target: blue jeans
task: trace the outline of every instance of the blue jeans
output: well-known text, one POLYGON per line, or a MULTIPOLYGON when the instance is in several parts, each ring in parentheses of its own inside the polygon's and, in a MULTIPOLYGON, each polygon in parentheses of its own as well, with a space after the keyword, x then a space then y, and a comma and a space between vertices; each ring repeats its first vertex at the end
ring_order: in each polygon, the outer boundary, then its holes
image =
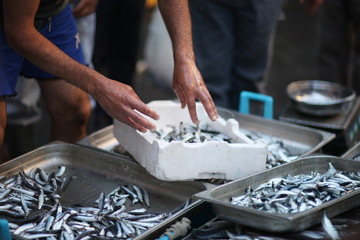
POLYGON ((257 92, 256 82, 262 80, 265 70, 268 53, 268 49, 271 33, 277 21, 282 5, 282 0, 191 0, 189 3, 192 21, 193 37, 195 56, 197 65, 216 105, 233 109, 238 110, 239 102, 239 95, 241 91, 245 90, 257 92))

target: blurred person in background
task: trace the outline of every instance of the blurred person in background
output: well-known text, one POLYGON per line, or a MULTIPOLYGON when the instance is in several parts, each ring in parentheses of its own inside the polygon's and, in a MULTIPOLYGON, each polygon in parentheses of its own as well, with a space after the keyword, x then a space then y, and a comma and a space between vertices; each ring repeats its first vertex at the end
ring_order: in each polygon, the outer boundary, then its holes
MULTIPOLYGON (((141 29, 144 23, 145 7, 145 0, 107 0, 99 2, 96 12, 96 22, 95 45, 93 59, 95 69, 111 79, 115 79, 134 88, 134 79, 135 69, 139 54, 141 29)), ((97 105, 94 112, 95 130, 100 129, 113 123, 113 119, 103 110, 101 106, 97 105)))
MULTIPOLYGON (((194 48, 197 65, 211 94, 216 105, 236 110, 239 110, 239 97, 241 92, 245 90, 255 92, 260 92, 257 86, 263 78, 266 67, 268 58, 270 37, 275 27, 280 12, 282 7, 283 0, 240 0, 236 1, 228 0, 190 0, 189 4, 192 20, 194 48)), ((306 3, 307 10, 312 13, 316 10, 319 0, 301 1, 306 3)))
MULTIPOLYGON (((108 78, 84 65, 84 61, 73 14, 67 2, 61 0, 54 2, 36 0, 32 1, 12 0, 0 0, 1 25, 3 28, 0 33, 0 145, 3 145, 4 133, 6 122, 6 97, 16 96, 15 87, 17 78, 20 72, 31 77, 35 77, 38 81, 52 119, 52 138, 69 142, 75 142, 86 135, 86 126, 91 109, 89 99, 86 92, 95 98, 110 116, 142 132, 155 129, 155 125, 150 122, 138 113, 142 113, 154 119, 158 119, 159 115, 142 102, 130 86, 108 78)), ((191 24, 187 0, 173 2, 162 0, 159 4, 163 17, 172 40, 175 66, 173 80, 173 88, 181 102, 183 108, 187 106, 191 118, 194 123, 198 122, 195 103, 197 98, 202 102, 211 120, 216 120, 217 112, 214 103, 196 66, 192 43, 191 24)))
POLYGON ((360 94, 360 16, 360 1, 356 0, 324 0, 322 5, 319 10, 319 28, 318 45, 319 49, 318 56, 319 76, 321 80, 336 82, 356 91, 357 94, 360 94))
POLYGON ((241 91, 246 90, 254 92, 258 92, 256 84, 262 79, 265 71, 268 52, 268 47, 271 33, 277 21, 282 5, 283 0, 256 0, 258 1, 246 0, 233 1, 225 0, 191 0, 189 3, 192 21, 194 48, 197 65, 211 94, 216 105, 237 110, 239 109, 239 96, 241 91))
POLYGON ((96 19, 96 15, 95 11, 96 11, 99 0, 69 0, 72 11, 75 18, 76 24, 78 30, 85 62, 89 67, 94 68, 92 61, 94 46, 95 31, 96 19))

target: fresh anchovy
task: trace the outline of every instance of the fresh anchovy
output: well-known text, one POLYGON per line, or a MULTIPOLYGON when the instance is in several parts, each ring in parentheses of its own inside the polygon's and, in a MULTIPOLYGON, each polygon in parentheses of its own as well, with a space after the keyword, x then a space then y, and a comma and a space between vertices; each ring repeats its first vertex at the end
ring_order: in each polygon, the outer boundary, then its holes
POLYGON ((11 189, 7 189, 3 191, 1 195, 0 193, 0 199, 2 199, 6 197, 11 191, 11 189))
POLYGON ((20 193, 21 193, 31 196, 35 196, 36 194, 36 193, 30 190, 22 189, 23 188, 10 187, 10 189, 11 189, 20 193))
POLYGON ((16 235, 21 233, 29 229, 33 228, 36 224, 34 223, 29 223, 25 224, 18 228, 14 231, 14 235, 15 233, 16 235))
POLYGON ((105 202, 105 197, 104 193, 101 193, 99 199, 98 204, 100 211, 103 211, 105 202))
MULTIPOLYGON (((211 130, 208 124, 200 125, 195 125, 185 124, 182 122, 180 122, 179 126, 170 125, 151 133, 155 139, 160 139, 164 140, 168 142, 175 141, 181 141, 187 143, 197 143, 207 141, 225 141, 230 143, 234 143, 234 140, 223 134, 218 131, 211 130)), ((292 154, 286 147, 282 140, 277 139, 273 136, 245 129, 238 129, 242 132, 248 137, 253 140, 264 139, 268 144, 268 151, 266 167, 267 169, 274 167, 290 162, 297 159, 301 155, 292 154)))
POLYGON ((144 188, 133 185, 130 187, 126 185, 120 185, 108 194, 102 193, 92 206, 64 206, 60 204, 59 198, 62 198, 59 194, 70 181, 73 176, 65 176, 65 167, 60 166, 57 172, 47 173, 39 168, 33 169, 27 174, 21 169, 17 175, 8 179, 0 176, 4 183, 0 184, 0 216, 8 220, 11 233, 23 239, 62 239, 66 240, 71 239, 131 239, 139 235, 150 228, 154 227, 169 216, 169 213, 148 213, 149 201, 149 197, 148 192, 144 188))
POLYGON ((144 188, 142 188, 143 196, 146 206, 150 207, 148 206, 150 206, 149 195, 146 189, 144 188))
POLYGON ((246 136, 255 141, 256 140, 261 138, 261 139, 265 140, 268 144, 268 151, 266 167, 268 169, 290 162, 297 159, 300 155, 293 154, 286 148, 284 142, 270 135, 265 134, 245 129, 241 129, 241 131, 243 131, 246 136))
POLYGON ((340 238, 337 231, 334 227, 333 225, 326 215, 326 214, 324 211, 322 222, 322 226, 324 230, 324 232, 326 232, 332 240, 336 240, 340 239, 340 238))
POLYGON ((65 173, 66 169, 66 167, 64 166, 60 166, 59 170, 57 170, 59 171, 55 173, 56 178, 57 177, 60 177, 65 173))
POLYGON ((143 198, 143 194, 141 192, 140 188, 139 188, 135 185, 134 184, 133 189, 134 189, 136 193, 138 198, 139 198, 140 202, 144 203, 142 202, 144 202, 143 198))
POLYGON ((246 191, 244 195, 236 196, 232 197, 229 201, 233 204, 241 206, 254 208, 258 210, 275 213, 291 213, 302 212, 344 195, 352 191, 360 189, 356 183, 360 180, 360 177, 350 172, 342 172, 335 169, 330 162, 328 171, 323 174, 317 172, 313 172, 308 174, 302 174, 293 176, 289 175, 282 178, 274 178, 265 183, 261 184, 254 190, 250 186, 246 191), (337 183, 340 174, 342 179, 346 179, 347 183, 343 184, 337 183))
POLYGON ((151 133, 154 138, 164 140, 168 142, 177 141, 181 141, 187 143, 199 143, 207 141, 225 141, 231 143, 235 141, 224 134, 218 131, 210 129, 209 124, 205 124, 201 125, 199 124, 195 125, 191 124, 185 124, 182 122, 180 122, 179 126, 169 125, 164 128, 157 131, 151 133))

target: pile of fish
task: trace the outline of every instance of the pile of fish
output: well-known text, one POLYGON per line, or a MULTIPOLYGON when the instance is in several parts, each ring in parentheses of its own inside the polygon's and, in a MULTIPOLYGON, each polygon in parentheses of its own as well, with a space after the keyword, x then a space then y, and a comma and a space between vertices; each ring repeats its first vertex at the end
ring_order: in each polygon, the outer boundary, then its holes
POLYGON ((266 168, 269 169, 295 160, 300 156, 291 154, 282 141, 270 135, 264 134, 258 132, 247 130, 242 130, 247 137, 255 141, 256 140, 261 138, 262 139, 266 141, 268 145, 268 153, 267 157, 266 168))
POLYGON ((168 142, 177 141, 181 141, 187 143, 201 143, 207 141, 225 141, 231 143, 235 142, 232 139, 220 132, 210 129, 209 124, 204 124, 200 126, 200 124, 195 125, 191 124, 185 124, 182 122, 180 122, 179 126, 172 125, 168 125, 164 128, 151 132, 155 139, 160 139, 164 140, 168 142))
POLYGON ((272 213, 295 213, 304 211, 312 208, 356 190, 360 189, 360 172, 344 172, 335 169, 330 162, 328 171, 322 174, 318 172, 314 172, 307 174, 301 174, 293 176, 289 175, 281 178, 274 178, 254 189, 249 186, 244 195, 233 197, 230 200, 231 203, 239 206, 250 207, 255 209, 272 213))
MULTIPOLYGON (((172 125, 168 125, 165 127, 156 131, 151 132, 152 136, 156 139, 160 139, 164 140, 168 142, 177 141, 181 141, 187 143, 199 143, 207 141, 225 141, 229 143, 235 143, 235 141, 224 134, 216 130, 210 129, 209 124, 204 124, 200 126, 200 124, 195 125, 193 124, 185 124, 182 122, 180 122, 179 126, 172 125)), ((247 137, 255 141, 260 138, 264 140, 268 143, 268 151, 266 167, 268 169, 287 163, 291 162, 300 156, 291 154, 289 150, 285 147, 283 142, 280 140, 268 135, 244 129, 240 129, 247 137)))
POLYGON ((60 202, 61 194, 73 177, 65 177, 64 175, 66 168, 62 165, 58 171, 48 174, 39 168, 33 169, 28 174, 21 170, 14 176, 7 178, 3 175, 0 179, 0 219, 7 219, 9 223, 9 227, 12 234, 27 239, 63 239, 67 240, 72 239, 131 239, 157 224, 173 213, 150 213, 147 209, 149 206, 149 196, 146 190, 135 185, 129 186, 121 185, 108 194, 101 193, 99 197, 95 202, 93 206, 62 206, 60 202))

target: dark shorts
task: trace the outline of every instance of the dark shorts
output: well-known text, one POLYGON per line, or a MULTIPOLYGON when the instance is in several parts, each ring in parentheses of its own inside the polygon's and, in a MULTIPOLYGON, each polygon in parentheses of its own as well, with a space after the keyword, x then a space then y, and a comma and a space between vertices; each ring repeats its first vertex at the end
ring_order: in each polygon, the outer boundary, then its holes
MULTIPOLYGON (((5 38, 4 32, 1 28, 0 33, 0 96, 8 95, 9 96, 16 94, 15 89, 16 84, 19 74, 23 75, 30 78, 43 79, 54 79, 58 78, 44 71, 25 59, 13 49, 8 44, 5 38)), ((85 65, 84 57, 82 52, 76 24, 69 5, 65 7, 65 9, 51 19, 51 23, 46 25, 38 31, 45 37, 73 59, 85 65)))

